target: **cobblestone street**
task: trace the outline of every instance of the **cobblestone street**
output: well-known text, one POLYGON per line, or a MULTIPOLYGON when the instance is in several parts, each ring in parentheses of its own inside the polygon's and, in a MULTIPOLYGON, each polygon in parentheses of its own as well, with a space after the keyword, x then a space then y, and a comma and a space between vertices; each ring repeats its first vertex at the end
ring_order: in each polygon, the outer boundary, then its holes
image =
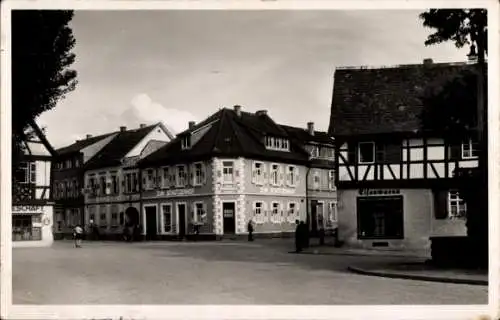
POLYGON ((252 243, 238 242, 216 242, 184 243, 166 242, 144 243, 86 242, 82 249, 75 249, 70 241, 57 242, 50 248, 26 248, 13 250, 13 304, 349 304, 487 304, 487 286, 479 286, 381 278, 354 274, 345 270, 349 264, 360 262, 404 259, 393 257, 343 255, 299 255, 287 253, 293 246, 288 240, 263 240, 252 243))

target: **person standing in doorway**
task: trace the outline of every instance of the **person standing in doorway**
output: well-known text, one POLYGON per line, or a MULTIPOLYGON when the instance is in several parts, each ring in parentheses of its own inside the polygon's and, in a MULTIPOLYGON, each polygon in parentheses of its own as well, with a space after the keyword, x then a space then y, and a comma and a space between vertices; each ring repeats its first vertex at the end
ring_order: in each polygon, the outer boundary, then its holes
POLYGON ((82 239, 83 235, 83 230, 81 226, 80 225, 76 225, 73 230, 73 234, 74 240, 75 248, 81 248, 82 239))
POLYGON ((252 219, 250 219, 247 226, 248 236, 248 241, 252 241, 254 240, 253 235, 254 228, 252 219))
POLYGON ((308 248, 309 246, 309 233, 308 226, 304 221, 300 221, 299 226, 300 233, 300 237, 301 247, 304 248, 308 248))

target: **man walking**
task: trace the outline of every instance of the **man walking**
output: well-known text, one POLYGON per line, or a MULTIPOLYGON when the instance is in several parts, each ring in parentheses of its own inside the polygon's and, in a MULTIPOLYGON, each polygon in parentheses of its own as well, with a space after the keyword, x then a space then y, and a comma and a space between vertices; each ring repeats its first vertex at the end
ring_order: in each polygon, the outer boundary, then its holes
POLYGON ((250 219, 247 226, 248 236, 248 241, 252 241, 254 240, 253 238, 253 234, 254 228, 252 219, 250 219))
POLYGON ((79 226, 81 225, 76 225, 73 230, 73 234, 74 240, 75 248, 81 248, 81 244, 83 235, 83 231, 82 227, 79 226))
POLYGON ((296 250, 295 251, 296 253, 300 253, 302 250, 303 241, 302 228, 301 224, 298 219, 294 222, 296 223, 295 236, 295 246, 296 250))

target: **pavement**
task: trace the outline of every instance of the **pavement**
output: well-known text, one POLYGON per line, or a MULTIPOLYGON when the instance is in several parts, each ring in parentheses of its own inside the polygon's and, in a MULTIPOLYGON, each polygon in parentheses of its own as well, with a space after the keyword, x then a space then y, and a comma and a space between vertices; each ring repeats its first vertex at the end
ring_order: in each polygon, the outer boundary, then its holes
POLYGON ((70 241, 57 241, 51 248, 21 248, 13 250, 13 304, 225 304, 322 305, 441 304, 488 304, 488 288, 484 286, 376 277, 357 274, 347 270, 351 266, 409 263, 408 257, 363 255, 346 252, 337 254, 290 254, 294 240, 262 239, 251 243, 234 241, 200 242, 148 242, 134 243, 112 242, 83 242, 83 248, 75 249, 70 241))

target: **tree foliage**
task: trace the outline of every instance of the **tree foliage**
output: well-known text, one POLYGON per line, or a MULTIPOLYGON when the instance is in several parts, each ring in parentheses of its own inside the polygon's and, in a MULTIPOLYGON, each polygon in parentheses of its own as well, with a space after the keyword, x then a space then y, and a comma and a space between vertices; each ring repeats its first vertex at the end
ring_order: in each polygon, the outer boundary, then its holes
POLYGON ((30 122, 36 119, 40 114, 55 107, 57 102, 74 89, 77 83, 76 76, 76 71, 69 68, 75 60, 75 54, 71 52, 75 44, 75 40, 69 24, 73 17, 73 11, 51 10, 13 10, 12 15, 12 121, 13 145, 13 166, 17 162, 16 158, 22 150, 21 141, 25 138, 24 134, 30 122))

